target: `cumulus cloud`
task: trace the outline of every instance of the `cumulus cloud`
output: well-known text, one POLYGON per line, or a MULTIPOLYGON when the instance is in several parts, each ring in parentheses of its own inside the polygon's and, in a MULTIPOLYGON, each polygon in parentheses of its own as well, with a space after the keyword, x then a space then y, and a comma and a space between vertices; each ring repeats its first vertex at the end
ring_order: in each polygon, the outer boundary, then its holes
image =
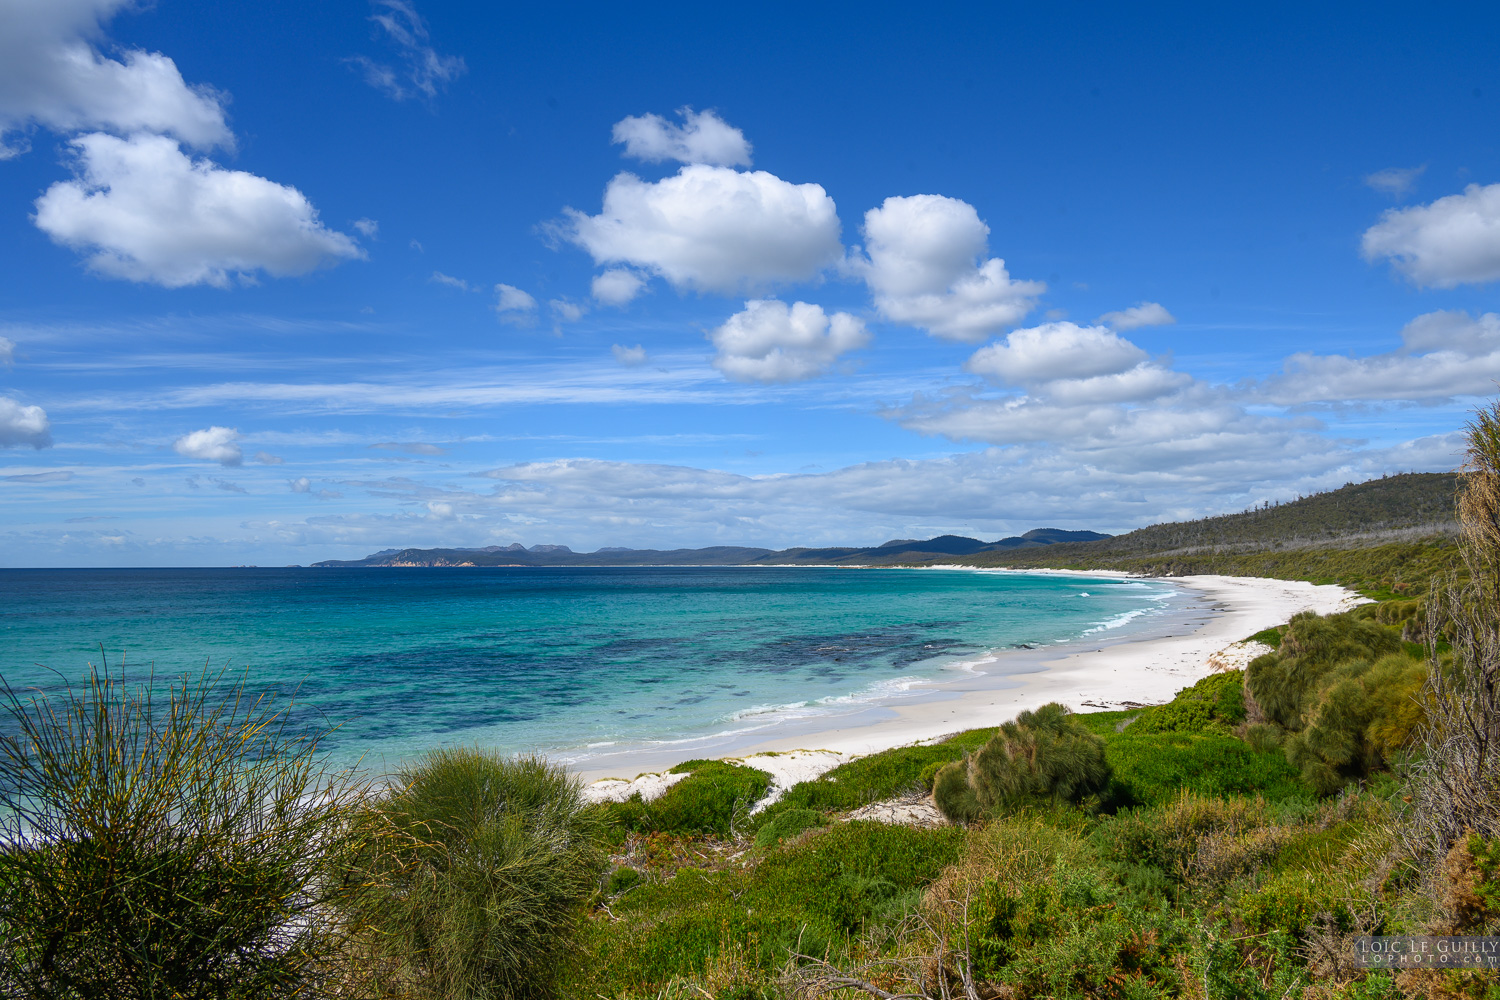
POLYGON ((379 225, 377 221, 369 218, 358 218, 352 223, 353 227, 363 236, 372 240, 378 238, 379 225))
POLYGON ((969 203, 942 196, 891 197, 865 214, 865 257, 855 259, 851 264, 870 286, 878 312, 889 321, 922 328, 937 337, 973 343, 1023 319, 1045 288, 1042 282, 1012 280, 1001 258, 986 258, 989 230, 969 203))
POLYGON ((1500 280, 1500 184, 1483 186, 1472 184, 1461 194, 1441 198, 1427 205, 1387 210, 1378 222, 1363 234, 1361 248, 1367 261, 1384 259, 1418 286, 1449 288, 1465 283, 1484 283, 1500 280))
POLYGON ((654 114, 627 117, 614 125, 612 135, 613 143, 625 145, 624 155, 650 162, 673 160, 688 164, 706 164, 729 167, 751 165, 751 147, 740 130, 727 124, 712 110, 696 112, 690 107, 683 107, 676 112, 683 121, 680 126, 654 114))
POLYGON ((1282 371, 1255 387, 1257 397, 1282 405, 1324 402, 1393 401, 1435 402, 1465 395, 1482 396, 1495 394, 1500 376, 1500 315, 1488 312, 1476 318, 1463 311, 1438 311, 1415 318, 1401 331, 1402 347, 1393 352, 1363 357, 1298 352, 1285 360, 1282 371))
POLYGON ((104 40, 103 26, 117 11, 132 6, 128 0, 6 0, 0 7, 0 159, 15 154, 26 148, 11 135, 34 124, 62 132, 97 129, 124 134, 143 131, 169 135, 198 148, 233 147, 233 137, 226 124, 221 94, 206 86, 188 86, 172 59, 161 54, 128 48, 116 59, 103 56, 95 46, 104 40))
POLYGON ((1416 182, 1425 171, 1426 165, 1409 168, 1386 168, 1367 175, 1364 179, 1365 184, 1374 190, 1395 198, 1403 197, 1413 189, 1416 182))
POLYGON ((300 477, 296 479, 289 481, 289 487, 292 493, 309 493, 311 490, 311 481, 306 477, 300 477))
POLYGON ((371 0, 375 11, 369 19, 381 29, 383 36, 394 48, 401 64, 399 68, 363 55, 352 57, 347 61, 362 68, 367 83, 400 102, 418 94, 430 99, 449 83, 467 71, 463 57, 441 55, 432 46, 427 25, 408 0, 371 0))
POLYGON ((615 344, 610 348, 616 361, 622 365, 629 367, 634 367, 644 364, 648 358, 647 353, 641 345, 631 347, 615 344))
POLYGON ((178 438, 173 445, 174 452, 188 458, 217 462, 225 466, 237 466, 242 464, 243 456, 238 441, 239 435, 236 429, 219 426, 212 426, 206 429, 195 431, 178 438))
POLYGON ((713 366, 735 381, 781 382, 800 381, 822 374, 842 355, 865 345, 870 339, 862 321, 843 311, 828 316, 820 306, 799 301, 790 306, 776 299, 748 300, 744 309, 707 335, 718 351, 712 362, 713 366))
POLYGON ((639 295, 644 287, 645 281, 638 273, 625 268, 612 268, 594 276, 591 285, 591 294, 598 301, 606 305, 621 306, 627 304, 639 295))
POLYGON ((46 413, 40 406, 22 404, 12 398, 0 396, 0 447, 30 446, 38 450, 51 446, 50 422, 46 413))
MULTIPOLYGON (((819 184, 792 184, 764 171, 743 172, 704 164, 689 164, 670 177, 651 183, 629 173, 620 173, 607 184, 601 214, 591 216, 569 208, 558 228, 560 235, 586 250, 598 265, 627 265, 663 278, 678 290, 727 294, 777 283, 809 280, 837 261, 841 253, 840 226, 834 202, 819 184)), ((623 294, 623 282, 615 287, 623 294)))
POLYGON ((1146 352, 1109 329, 1101 326, 1081 327, 1071 322, 1063 321, 1013 331, 1002 341, 977 350, 965 364, 965 369, 1002 384, 1019 385, 1069 378, 1076 379, 1115 374, 1131 369, 1147 359, 1146 352))
POLYGON ((1126 331, 1144 327, 1176 324, 1177 320, 1164 306, 1154 302, 1144 302, 1124 310, 1108 312, 1099 317, 1097 321, 1120 331, 1126 331))
POLYGON ((343 259, 364 258, 364 253, 348 236, 323 227, 314 208, 300 191, 242 171, 226 170, 206 160, 192 160, 168 137, 137 134, 126 140, 96 132, 72 140, 78 177, 52 185, 36 202, 35 223, 56 242, 85 254, 90 269, 102 275, 174 288, 198 284, 228 287, 233 276, 263 271, 274 276, 299 275, 343 259))
POLYGON ((498 283, 495 287, 496 299, 495 310, 502 321, 519 324, 532 321, 537 307, 536 301, 531 295, 516 287, 505 283, 498 283))
POLYGON ((264 451, 257 451, 253 457, 256 462, 265 465, 277 465, 284 464, 284 458, 264 451))
POLYGON ((553 316, 560 322, 575 322, 582 318, 587 312, 587 306, 564 299, 551 299, 548 304, 553 316))
POLYGON ((217 477, 212 477, 211 480, 217 489, 241 494, 248 495, 248 491, 244 487, 237 483, 217 477))

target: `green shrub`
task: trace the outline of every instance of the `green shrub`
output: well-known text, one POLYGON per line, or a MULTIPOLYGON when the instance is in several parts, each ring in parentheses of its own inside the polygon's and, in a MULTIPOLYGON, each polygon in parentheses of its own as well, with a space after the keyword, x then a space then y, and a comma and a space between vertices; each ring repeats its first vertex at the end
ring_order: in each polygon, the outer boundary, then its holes
POLYGON ((1324 675, 1340 663, 1359 660, 1370 662, 1401 650, 1401 642, 1397 633, 1388 627, 1347 614, 1320 616, 1312 612, 1305 612, 1292 617, 1278 650, 1254 659, 1245 671, 1246 686, 1268 719, 1290 730, 1300 730, 1312 701, 1321 689, 1324 675))
POLYGON ((856 759, 834 768, 814 780, 800 783, 789 789, 780 800, 756 817, 760 824, 770 822, 783 810, 806 808, 827 812, 849 811, 918 787, 931 787, 929 774, 933 776, 944 765, 983 745, 995 733, 994 728, 966 731, 939 743, 900 747, 856 759))
POLYGON ((808 809, 789 809, 781 812, 770 822, 760 827, 754 838, 754 845, 758 848, 765 848, 796 836, 806 830, 827 825, 828 819, 820 812, 808 809))
POLYGON ((1030 804, 1077 803, 1103 790, 1111 777, 1102 739, 1072 718, 1064 706, 1054 703, 1020 714, 1015 721, 1005 723, 985 745, 962 762, 951 764, 939 771, 934 782, 934 800, 941 811, 953 822, 971 821, 976 808, 986 814, 1030 804))
POLYGON ((1163 902, 1126 890, 1105 866, 1090 841, 1077 832, 1059 829, 1032 815, 1006 815, 971 835, 969 850, 928 892, 929 906, 944 918, 933 922, 948 927, 950 947, 971 949, 982 996, 1011 995, 1031 997, 1156 996, 1152 982, 1175 992, 1180 983, 1171 955, 1185 943, 1185 926, 1163 902))
POLYGON ((599 830, 594 811, 583 809, 578 782, 561 769, 532 756, 510 759, 472 749, 438 750, 399 773, 399 786, 377 804, 372 819, 385 823, 391 835, 362 858, 363 875, 377 887, 363 902, 362 913, 379 932, 374 942, 423 995, 446 999, 543 997, 550 994, 559 959, 572 945, 581 903, 595 891, 606 861, 597 844, 599 830))
POLYGON ((688 773, 688 777, 673 784, 666 792, 649 802, 643 802, 638 794, 626 802, 606 804, 603 813, 616 828, 632 831, 698 835, 730 836, 737 827, 747 822, 750 808, 767 793, 771 775, 758 769, 715 760, 690 760, 674 767, 670 773, 688 773))
POLYGON ((838 961, 849 945, 849 935, 878 926, 889 926, 917 905, 921 890, 959 857, 964 841, 963 831, 950 828, 925 830, 867 822, 834 825, 822 834, 764 855, 754 866, 719 869, 681 868, 670 879, 652 880, 610 904, 617 920, 591 922, 587 930, 587 950, 568 966, 564 993, 580 996, 655 996, 676 979, 703 976, 730 952, 767 978, 785 965, 790 948, 838 961))
POLYGON ((1106 743, 1106 758, 1114 774, 1110 797, 1117 802, 1151 805, 1171 801, 1185 790, 1205 795, 1262 794, 1272 800, 1304 795, 1298 772, 1280 752, 1258 752, 1243 741, 1224 735, 1180 733, 1137 734, 1135 725, 1106 743))
POLYGON ((1171 732, 1198 733, 1212 732, 1227 735, 1246 718, 1242 671, 1235 670, 1215 673, 1178 692, 1172 702, 1146 711, 1132 727, 1132 734, 1171 732))
POLYGON ((1301 935, 1322 915, 1327 915, 1339 929, 1348 929, 1352 922, 1351 907, 1367 894, 1334 871, 1297 870, 1284 872, 1270 878, 1260 887, 1241 896, 1233 905, 1248 929, 1260 933, 1279 931, 1295 936, 1301 935))
POLYGON ((236 689, 215 690, 216 677, 205 675, 154 695, 149 685, 133 686, 92 667, 82 691, 26 700, 5 688, 10 732, 0 739, 0 881, 0 992, 9 997, 285 997, 334 988, 343 926, 322 918, 355 888, 337 876, 355 834, 346 819, 359 790, 343 788, 320 768, 316 739, 296 739, 280 717, 236 689))
POLYGON ((1324 672, 1321 690, 1305 698, 1302 712, 1305 728, 1288 736, 1283 744, 1288 761, 1301 771, 1307 786, 1320 794, 1331 794, 1352 778, 1364 777, 1383 767, 1407 743, 1424 716, 1419 698, 1426 675, 1426 664, 1397 652, 1374 661, 1356 660, 1339 664, 1324 672))

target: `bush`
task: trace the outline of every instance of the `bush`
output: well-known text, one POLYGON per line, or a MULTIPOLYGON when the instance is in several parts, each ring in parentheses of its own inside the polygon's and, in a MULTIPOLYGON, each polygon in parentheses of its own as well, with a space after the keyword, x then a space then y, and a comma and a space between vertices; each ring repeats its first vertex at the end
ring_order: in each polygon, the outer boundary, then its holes
POLYGON ((1245 742, 1227 735, 1178 733, 1136 734, 1134 726, 1106 743, 1106 758, 1113 772, 1111 798, 1119 803, 1154 804, 1169 802, 1185 790, 1204 795, 1261 794, 1272 800, 1304 796, 1297 772, 1280 751, 1258 752, 1245 742))
POLYGON ((832 769, 815 780, 799 783, 788 790, 779 801, 759 815, 758 823, 768 823, 783 810, 806 808, 827 812, 852 810, 918 787, 932 788, 936 773, 945 765, 982 746, 994 733, 994 728, 966 731, 939 743, 900 747, 856 759, 832 769))
POLYGON ((1388 627, 1347 614, 1320 616, 1312 612, 1304 612, 1292 618, 1276 651, 1257 658, 1250 663, 1245 674, 1246 686, 1261 709, 1270 720, 1290 730, 1300 730, 1323 685, 1324 676, 1337 665, 1350 661, 1372 662, 1384 656, 1402 651, 1398 633, 1388 627))
POLYGON ((1407 743, 1424 716, 1419 698, 1426 675, 1426 664, 1398 652, 1375 661, 1357 660, 1336 666, 1324 674, 1322 690, 1306 700, 1304 711, 1305 729, 1286 738, 1284 746, 1288 762, 1299 769, 1308 788, 1325 795, 1338 790, 1348 779, 1363 777, 1383 767, 1407 743))
POLYGON ((1246 718, 1242 671, 1235 670, 1215 673, 1178 692, 1171 703, 1146 711, 1132 727, 1132 734, 1171 732, 1196 733, 1212 732, 1227 735, 1246 718))
POLYGON ((613 825, 628 831, 728 837, 748 819, 749 809, 768 791, 771 775, 758 769, 712 760, 691 760, 674 767, 670 773, 688 773, 688 777, 672 785, 665 793, 649 802, 642 801, 638 794, 626 802, 606 804, 603 811, 613 825))
POLYGON ((25 701, 7 686, 4 695, 12 729, 0 742, 0 899, 0 991, 9 996, 286 998, 333 987, 343 931, 324 917, 354 889, 338 878, 342 853, 354 835, 346 817, 359 791, 334 782, 320 769, 317 739, 297 739, 285 730, 285 717, 244 699, 242 689, 215 690, 216 676, 178 682, 157 698, 148 685, 133 687, 92 667, 83 691, 25 701))
POLYGON ((934 801, 949 819, 956 822, 970 821, 976 808, 986 814, 1023 805, 1081 801, 1102 791, 1110 779, 1110 769, 1105 758, 1104 741, 1071 717, 1064 706, 1054 703, 1020 714, 1015 721, 1005 723, 983 747, 962 762, 954 762, 937 773, 934 785, 934 801))
POLYGON ((754 844, 757 848, 765 848, 796 836, 809 829, 825 826, 828 821, 822 813, 808 809, 792 809, 781 812, 770 822, 762 826, 755 835, 754 844))
POLYGON ((571 948, 582 902, 594 893, 607 860, 597 844, 600 829, 594 811, 583 809, 578 782, 561 769, 532 756, 508 759, 476 750, 438 750, 399 774, 399 787, 377 805, 370 818, 388 830, 388 836, 361 858, 363 875, 377 887, 362 903, 362 913, 378 932, 372 941, 404 981, 410 980, 421 994, 439 998, 524 998, 549 996, 560 958, 571 948))

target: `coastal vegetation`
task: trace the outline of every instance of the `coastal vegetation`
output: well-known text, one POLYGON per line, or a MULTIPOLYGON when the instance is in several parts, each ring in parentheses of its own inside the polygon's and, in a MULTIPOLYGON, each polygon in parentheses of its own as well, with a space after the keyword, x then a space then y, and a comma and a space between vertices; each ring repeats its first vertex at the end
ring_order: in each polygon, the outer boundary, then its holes
MULTIPOLYGON (((1500 1000, 1500 978, 1493 969, 1365 969, 1354 961, 1353 941, 1366 934, 1500 934, 1500 406, 1476 415, 1454 526, 1432 537, 1390 538, 1413 527, 1385 513, 1379 489, 1345 492, 1372 543, 1278 548, 1288 504, 1234 516, 1274 525, 1260 541, 1226 541, 1222 523, 1166 538, 1178 551, 1122 548, 1113 559, 1291 559, 1282 566, 1348 572, 1377 602, 1334 616, 1301 615, 1256 637, 1272 648, 1243 669, 1211 674, 1157 707, 1075 714, 1052 704, 991 727, 858 758, 790 788, 764 809, 771 776, 731 761, 686 761, 662 796, 589 806, 574 780, 548 762, 465 749, 434 751, 378 789, 320 769, 316 743, 286 729, 284 714, 186 682, 163 704, 99 671, 82 692, 51 700, 8 694, 9 723, 0 739, 0 800, 9 824, 0 854, 0 995, 34 997, 400 997, 523 1000, 812 1000, 993 1000, 1106 997, 1500 1000)), ((1400 488, 1452 488, 1427 479, 1400 488)))

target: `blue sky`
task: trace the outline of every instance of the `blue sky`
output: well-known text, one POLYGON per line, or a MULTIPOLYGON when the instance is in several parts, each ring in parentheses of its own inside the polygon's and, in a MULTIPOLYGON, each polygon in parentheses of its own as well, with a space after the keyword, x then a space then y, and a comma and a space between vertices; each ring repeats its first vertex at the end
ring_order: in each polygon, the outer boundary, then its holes
POLYGON ((990 538, 1045 525, 1113 530, 1231 510, 1398 471, 1454 468, 1464 416, 1500 379, 1500 72, 1492 7, 1300 6, 1107 8, 1102 5, 505 7, 385 0, 317 4, 0 0, 0 566, 299 564, 400 545, 866 544, 951 531, 990 538))

